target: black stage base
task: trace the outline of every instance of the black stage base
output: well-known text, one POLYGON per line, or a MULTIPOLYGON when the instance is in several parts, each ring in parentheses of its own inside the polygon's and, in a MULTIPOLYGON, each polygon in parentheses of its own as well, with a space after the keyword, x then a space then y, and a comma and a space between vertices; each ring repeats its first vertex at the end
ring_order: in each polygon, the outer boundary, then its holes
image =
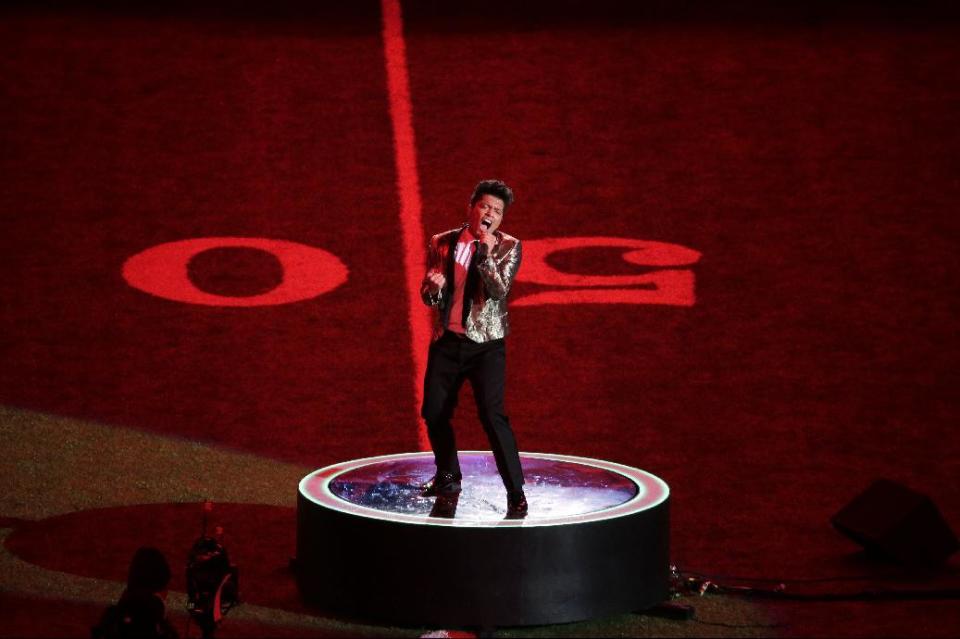
POLYGON ((396 624, 450 627, 535 625, 568 622, 650 608, 669 598, 669 489, 662 480, 642 470, 604 461, 570 456, 521 453, 530 512, 523 520, 506 519, 506 495, 490 452, 459 453, 464 478, 462 494, 447 498, 421 498, 418 489, 435 471, 431 452, 394 455, 345 462, 316 471, 301 480, 298 497, 297 574, 303 598, 330 611, 396 624))

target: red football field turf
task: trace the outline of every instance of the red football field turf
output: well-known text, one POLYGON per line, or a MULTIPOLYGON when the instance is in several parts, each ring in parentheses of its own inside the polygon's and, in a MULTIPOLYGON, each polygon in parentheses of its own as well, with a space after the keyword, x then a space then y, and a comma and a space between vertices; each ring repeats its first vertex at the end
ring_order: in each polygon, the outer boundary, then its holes
MULTIPOLYGON (((960 521, 960 439, 957 435, 958 202, 960 22, 931 9, 786 9, 778 13, 741 3, 741 11, 653 8, 646 14, 609 2, 511 7, 505 2, 452 10, 434 2, 403 7, 425 235, 456 226, 477 179, 502 176, 518 194, 501 228, 523 240, 527 257, 512 295, 508 408, 522 450, 594 456, 640 467, 662 476, 672 487, 672 556, 681 569, 776 578, 818 578, 886 570, 861 563, 854 545, 830 530, 829 517, 876 477, 889 477, 932 496, 955 529, 960 521), (662 275, 665 269, 693 276, 693 305, 644 303, 650 283, 603 280, 604 276, 662 275), (624 252, 644 241, 676 245, 700 254, 698 259, 657 265, 624 252)), ((0 104, 0 254, 5 266, 0 286, 0 402, 5 406, 145 431, 313 467, 357 457, 417 449, 418 435, 393 144, 377 3, 362 3, 336 12, 284 3, 270 11, 174 8, 152 14, 67 4, 44 10, 6 10, 0 23, 4 99, 0 104), (347 282, 316 298, 284 305, 226 308, 153 297, 126 284, 121 269, 129 257, 165 242, 221 236, 280 239, 326 250, 347 266, 347 282)), ((101 509, 84 503, 71 513, 32 522, 12 522, 6 550, 36 566, 122 582, 130 552, 148 538, 175 557, 197 531, 177 528, 194 506, 167 504, 101 509)), ((948 634, 960 624, 957 607, 941 603, 804 605, 766 604, 786 635, 948 634)), ((283 565, 292 548, 292 511, 274 505, 223 505, 245 573, 251 603, 302 612, 283 565)), ((270 291, 285 277, 277 258, 256 249, 228 248, 197 256, 188 278, 202 291, 242 297, 270 291)), ((465 391, 457 423, 461 449, 488 448, 465 391)), ((3 596, 17 607, 44 605, 15 591, 3 596)), ((70 606, 81 635, 89 624, 79 603, 70 606)), ((956 559, 938 585, 956 584, 956 559)), ((30 627, 20 614, 6 636, 30 627)))

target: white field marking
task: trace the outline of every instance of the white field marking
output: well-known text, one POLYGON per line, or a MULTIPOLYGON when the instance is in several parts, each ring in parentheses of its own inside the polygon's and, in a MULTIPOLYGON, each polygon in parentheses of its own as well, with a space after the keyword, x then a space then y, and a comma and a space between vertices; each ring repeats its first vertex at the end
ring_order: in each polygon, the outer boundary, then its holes
POLYGON ((398 195, 400 203, 400 216, 404 253, 403 261, 408 301, 408 315, 411 334, 411 348, 414 367, 413 377, 416 417, 418 425, 418 445, 420 450, 431 450, 425 427, 419 413, 423 398, 423 381, 426 368, 426 357, 431 335, 431 319, 429 310, 420 299, 420 283, 424 269, 426 240, 423 232, 422 207, 419 184, 415 138, 412 120, 412 109, 401 8, 399 0, 381 0, 383 24, 383 37, 390 112, 393 134, 398 195))

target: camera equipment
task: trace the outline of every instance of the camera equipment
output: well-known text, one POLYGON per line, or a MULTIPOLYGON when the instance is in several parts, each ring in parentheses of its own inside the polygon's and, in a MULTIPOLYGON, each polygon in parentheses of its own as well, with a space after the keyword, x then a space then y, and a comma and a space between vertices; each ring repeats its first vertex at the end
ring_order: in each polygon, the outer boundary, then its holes
POLYGON ((186 573, 188 598, 187 611, 200 628, 204 638, 212 638, 217 627, 226 613, 239 603, 239 582, 237 565, 231 564, 226 549, 218 539, 222 534, 222 528, 216 527, 216 537, 207 535, 207 515, 212 509, 212 502, 204 503, 203 528, 201 536, 193 545, 188 556, 186 573))

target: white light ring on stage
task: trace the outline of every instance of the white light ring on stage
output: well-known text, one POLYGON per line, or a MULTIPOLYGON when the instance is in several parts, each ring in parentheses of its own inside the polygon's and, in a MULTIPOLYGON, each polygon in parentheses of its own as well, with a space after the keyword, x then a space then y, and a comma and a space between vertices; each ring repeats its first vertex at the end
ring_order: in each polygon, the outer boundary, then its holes
MULTIPOLYGON (((299 484, 299 492, 303 497, 320 506, 344 513, 391 522, 420 525, 490 528, 495 527, 532 527, 566 525, 609 520, 630 515, 657 507, 669 498, 669 486, 657 476, 640 469, 604 460, 566 455, 522 452, 520 456, 525 457, 584 465, 609 471, 621 475, 635 484, 638 490, 637 494, 625 502, 602 510, 574 515, 512 520, 508 519, 483 521, 439 518, 388 512, 352 503, 338 497, 331 492, 328 485, 343 473, 369 465, 394 460, 433 456, 430 452, 403 453, 350 460, 322 468, 305 476, 299 484)), ((460 451, 464 454, 490 454, 489 451, 460 451)))

